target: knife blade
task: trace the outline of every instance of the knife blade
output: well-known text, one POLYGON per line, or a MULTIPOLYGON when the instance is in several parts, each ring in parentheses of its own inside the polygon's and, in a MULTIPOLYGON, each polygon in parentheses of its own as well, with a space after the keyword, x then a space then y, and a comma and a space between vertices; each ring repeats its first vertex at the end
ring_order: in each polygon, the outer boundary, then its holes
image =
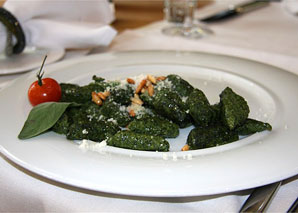
POLYGON ((289 213, 298 212, 298 197, 297 197, 293 204, 291 206, 287 211, 287 213, 289 213))
POLYGON ((239 211, 240 213, 245 212, 263 212, 267 209, 278 190, 281 185, 282 181, 280 181, 275 183, 274 183, 256 188, 250 195, 243 205, 239 211))
POLYGON ((258 9, 262 8, 269 5, 269 0, 256 0, 252 1, 237 5, 230 5, 227 10, 221 11, 219 12, 207 17, 200 19, 201 22, 206 22, 206 23, 218 21, 225 20, 232 17, 239 15, 258 9))

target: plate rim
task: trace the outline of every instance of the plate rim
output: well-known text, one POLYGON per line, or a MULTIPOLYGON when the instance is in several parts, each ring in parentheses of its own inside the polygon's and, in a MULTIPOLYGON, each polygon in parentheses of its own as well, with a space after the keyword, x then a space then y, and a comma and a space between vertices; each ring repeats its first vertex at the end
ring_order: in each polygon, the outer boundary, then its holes
MULTIPOLYGON (((60 48, 56 47, 58 48, 36 48, 37 50, 41 50, 48 51, 47 55, 51 54, 52 56, 52 58, 50 58, 48 57, 47 61, 44 63, 47 65, 54 63, 59 60, 63 58, 65 56, 66 52, 64 48, 60 48)), ((11 75, 25 73, 38 68, 38 66, 31 66, 33 65, 29 66, 24 69, 20 67, 18 68, 10 69, 6 71, 4 70, 0 70, 0 76, 11 75)), ((36 51, 35 49, 34 51, 36 51)))
MULTIPOLYGON (((230 58, 237 58, 246 61, 250 61, 254 63, 262 64, 266 66, 270 66, 283 71, 285 71, 277 67, 271 66, 273 65, 268 65, 264 63, 257 62, 252 60, 231 56, 216 54, 211 54, 199 52, 185 51, 178 51, 181 52, 185 52, 193 54, 198 54, 196 53, 202 54, 215 55, 222 56, 230 58)), ((10 153, 2 147, 1 142, 0 144, 0 151, 6 156, 13 162, 17 163, 19 165, 20 162, 16 162, 16 160, 14 156, 10 156, 10 153)), ((157 195, 151 194, 150 195, 146 194, 139 194, 131 193, 133 194, 129 194, 128 195, 141 196, 147 196, 162 197, 166 196, 175 197, 178 196, 173 194, 171 195, 161 194, 157 195)), ((105 55, 114 54, 120 54, 118 53, 124 54, 122 53, 127 54, 144 52, 148 53, 149 52, 157 52, 155 51, 149 50, 151 51, 126 51, 110 53, 104 53, 105 55)), ((35 172, 31 170, 26 167, 23 167, 26 169, 37 174, 37 175, 41 175, 43 177, 54 180, 58 182, 62 182, 65 184, 80 187, 79 185, 75 184, 71 184, 58 180, 44 176, 37 172, 35 172)), ((106 191, 103 192, 122 194, 123 194, 127 195, 126 193, 106 191)), ((95 58, 99 56, 97 55, 102 55, 100 54, 96 55, 87 56, 89 59, 93 57, 95 58)), ((63 61, 55 64, 51 64, 53 65, 60 66, 56 64, 64 64, 64 62, 63 61)), ((198 195, 191 194, 187 194, 183 196, 196 196, 198 195)), ((79 59, 71 59, 67 61, 72 64, 71 60, 76 61, 79 59)), ((85 188, 94 191, 94 189, 86 187, 82 187, 85 188)), ((176 52, 174 51, 158 51, 161 52, 176 52)), ((84 61, 86 60, 86 55, 84 60, 83 57, 78 61, 82 60, 84 61)), ((215 194, 212 192, 211 194, 201 194, 204 195, 209 195, 215 194)), ((25 76, 31 76, 31 74, 29 74, 25 76)), ((272 180, 272 182, 276 181, 277 180, 272 180)), ((298 168, 296 168, 296 169, 298 173, 298 168)), ((219 192, 221 193, 225 193, 227 192, 219 192)), ((294 73, 288 72, 289 73, 293 74, 294 73)), ((102 191, 100 190, 95 190, 98 191, 102 191)), ((218 192, 217 192, 216 194, 220 193, 218 192)), ((291 175, 294 176, 295 174, 291 175)), ((262 184, 264 183, 259 183, 262 184)))

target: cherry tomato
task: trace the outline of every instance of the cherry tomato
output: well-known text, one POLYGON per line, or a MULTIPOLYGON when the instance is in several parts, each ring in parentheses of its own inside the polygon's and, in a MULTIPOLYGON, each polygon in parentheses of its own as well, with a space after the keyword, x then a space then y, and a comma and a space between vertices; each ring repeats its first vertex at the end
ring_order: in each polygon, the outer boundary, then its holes
POLYGON ((37 74, 37 76, 38 80, 32 83, 28 91, 28 98, 30 102, 33 106, 46 102, 56 102, 60 100, 61 96, 61 88, 58 82, 55 80, 51 78, 42 78, 44 74, 42 71, 47 56, 45 56, 45 57, 42 64, 40 69, 37 74))
POLYGON ((29 100, 33 107, 34 106, 40 104, 40 103, 54 101, 56 102, 60 100, 61 96, 61 88, 59 84, 57 81, 51 78, 45 78, 41 80, 42 85, 40 86, 38 81, 33 82, 29 88, 28 92, 28 96, 29 100))

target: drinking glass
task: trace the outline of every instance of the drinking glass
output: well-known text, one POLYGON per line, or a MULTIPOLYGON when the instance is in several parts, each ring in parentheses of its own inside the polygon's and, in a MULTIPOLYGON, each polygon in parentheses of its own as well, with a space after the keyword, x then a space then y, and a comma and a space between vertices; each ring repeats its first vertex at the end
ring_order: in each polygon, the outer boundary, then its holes
POLYGON ((198 0, 164 0, 165 8, 164 7, 165 16, 166 20, 171 24, 162 29, 162 32, 167 35, 174 36, 180 36, 189 38, 196 39, 204 37, 213 33, 208 27, 202 24, 197 20, 195 20, 194 15, 196 8, 197 8, 198 0))

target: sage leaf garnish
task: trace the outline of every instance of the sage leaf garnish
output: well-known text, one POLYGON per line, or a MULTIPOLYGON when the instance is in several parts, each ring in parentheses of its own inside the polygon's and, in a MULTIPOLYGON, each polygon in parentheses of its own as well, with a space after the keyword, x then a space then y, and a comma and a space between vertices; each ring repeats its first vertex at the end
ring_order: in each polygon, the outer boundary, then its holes
POLYGON ((22 129, 18 136, 19 139, 26 139, 31 138, 40 134, 43 133, 51 128, 58 120, 69 106, 79 106, 79 104, 76 104, 68 102, 48 102, 37 105, 33 108, 32 109, 29 114, 27 120, 26 120, 22 129))

